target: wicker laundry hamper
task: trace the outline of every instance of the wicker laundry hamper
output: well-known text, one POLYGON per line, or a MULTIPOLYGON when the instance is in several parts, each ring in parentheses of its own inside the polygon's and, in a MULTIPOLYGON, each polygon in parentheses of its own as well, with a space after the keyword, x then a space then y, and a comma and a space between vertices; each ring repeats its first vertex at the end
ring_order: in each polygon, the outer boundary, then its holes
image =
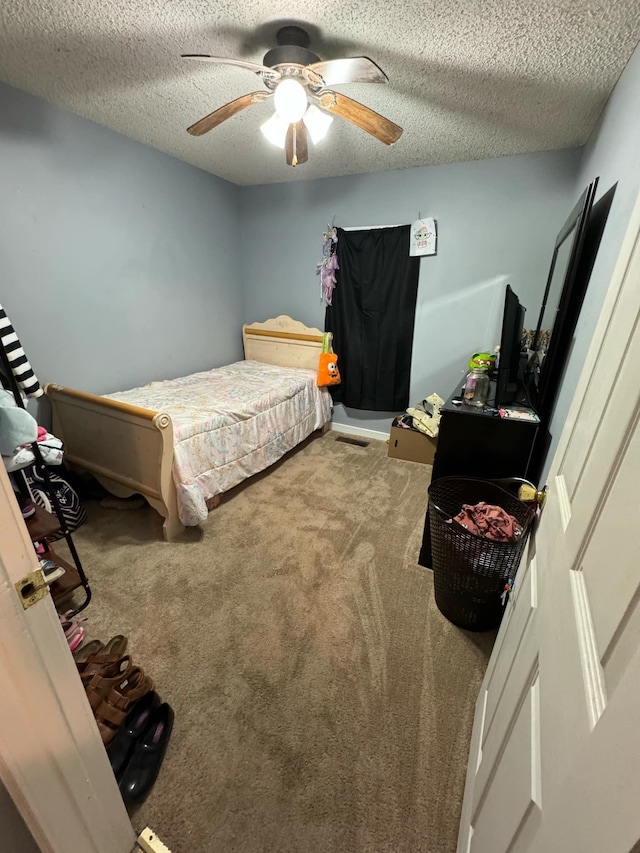
POLYGON ((432 546, 432 564, 436 604, 443 615, 459 627, 475 631, 489 630, 499 625, 504 611, 504 588, 514 579, 536 511, 500 486, 489 481, 460 477, 444 477, 433 482, 429 488, 429 511, 432 546), (464 503, 473 505, 481 501, 500 506, 515 518, 523 528, 522 535, 514 542, 501 542, 471 533, 455 522, 446 523, 459 513, 464 503))

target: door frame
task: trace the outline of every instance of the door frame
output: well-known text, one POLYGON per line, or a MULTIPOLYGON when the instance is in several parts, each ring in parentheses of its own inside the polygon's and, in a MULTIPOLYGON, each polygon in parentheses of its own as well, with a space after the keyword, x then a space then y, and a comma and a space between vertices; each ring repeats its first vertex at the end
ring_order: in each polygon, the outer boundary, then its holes
POLYGON ((0 464, 0 682, 2 689, 0 708, 0 778, 40 849, 46 853, 67 853, 70 849, 89 853, 131 853, 135 845, 135 836, 50 595, 25 610, 14 584, 38 568, 38 562, 6 471, 0 464))
MULTIPOLYGON (((131 853, 136 837, 119 792, 50 596, 24 611, 14 584, 39 566, 4 466, 0 466, 0 669, 3 696, 0 705, 0 778, 41 850, 45 853, 67 853, 70 849, 91 853, 131 853)), ((638 195, 605 299, 597 326, 552 465, 552 471, 563 454, 590 375, 590 357, 602 343, 634 250, 640 252, 640 199, 638 195)), ((468 781, 477 762, 479 726, 475 726, 470 751, 468 781)), ((470 819, 471 798, 465 795, 461 821, 470 819)))
MULTIPOLYGON (((606 335, 627 281, 630 269, 640 256, 640 194, 638 194, 618 255, 584 365, 582 369, 551 465, 547 478, 549 482, 553 482, 565 456, 580 412, 582 403, 606 335)), ((461 816, 457 853, 468 853, 467 843, 470 837, 461 830, 470 825, 473 806, 474 780, 481 757, 480 742, 483 730, 482 719, 485 709, 479 701, 476 706, 472 736, 470 746, 465 788, 461 816)), ((510 610, 514 603, 509 603, 494 645, 494 649, 479 693, 481 697, 492 676, 498 651, 501 650, 509 623, 510 610)), ((527 565, 528 555, 525 551, 522 564, 527 565)))

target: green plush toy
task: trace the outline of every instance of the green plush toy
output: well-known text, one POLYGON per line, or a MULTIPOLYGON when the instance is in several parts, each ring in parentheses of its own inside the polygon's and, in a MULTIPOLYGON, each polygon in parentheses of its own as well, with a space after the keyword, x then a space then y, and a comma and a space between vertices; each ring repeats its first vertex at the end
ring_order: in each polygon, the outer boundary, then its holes
POLYGON ((490 373, 495 368, 497 357, 495 353, 490 353, 483 352, 479 353, 474 353, 469 362, 469 369, 485 369, 490 373))

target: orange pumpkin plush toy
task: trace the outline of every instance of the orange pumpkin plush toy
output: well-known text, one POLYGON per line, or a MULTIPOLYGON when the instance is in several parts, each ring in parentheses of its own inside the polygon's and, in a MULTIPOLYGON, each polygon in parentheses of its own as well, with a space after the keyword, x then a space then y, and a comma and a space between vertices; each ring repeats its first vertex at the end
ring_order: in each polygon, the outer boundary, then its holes
POLYGON ((341 379, 337 363, 339 357, 332 351, 331 337, 331 333, 323 333, 323 340, 322 351, 319 357, 319 362, 317 378, 317 385, 321 387, 340 384, 341 379))

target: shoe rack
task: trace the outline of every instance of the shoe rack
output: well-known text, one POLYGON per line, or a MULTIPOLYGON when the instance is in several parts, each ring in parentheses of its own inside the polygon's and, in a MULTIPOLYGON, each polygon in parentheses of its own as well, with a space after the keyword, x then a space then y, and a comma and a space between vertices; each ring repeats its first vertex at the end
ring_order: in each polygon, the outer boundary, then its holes
MULTIPOLYGON (((76 589, 83 588, 85 592, 85 598, 81 605, 67 613, 67 618, 71 618, 87 607, 91 599, 91 590, 85 573, 70 532, 66 528, 64 519, 60 520, 59 504, 57 507, 58 517, 35 503, 35 514, 24 520, 32 542, 41 542, 45 548, 44 552, 38 555, 42 559, 49 560, 65 570, 64 575, 50 585, 50 589, 53 600, 56 605, 63 603, 76 589), (71 563, 56 552, 50 538, 61 533, 64 536, 75 563, 71 563)), ((57 498, 55 486, 50 485, 44 473, 45 479, 45 485, 53 506, 57 506, 57 498)))
MULTIPOLYGON (((40 556, 51 561, 65 570, 64 575, 52 583, 50 589, 55 605, 63 603, 76 589, 83 588, 85 596, 81 604, 68 612, 66 618, 71 618, 86 608, 90 602, 92 594, 88 580, 60 505, 55 486, 51 480, 48 466, 44 463, 37 441, 30 444, 36 461, 27 463, 24 467, 34 467, 43 480, 42 486, 47 492, 54 512, 51 513, 34 503, 23 469, 8 472, 22 498, 35 506, 35 514, 24 520, 32 542, 41 542, 46 550, 40 556), (55 551, 50 540, 52 536, 63 537, 71 554, 72 562, 67 561, 55 551)), ((0 361, 3 383, 13 395, 17 405, 21 408, 26 409, 4 347, 0 345, 0 361)))

